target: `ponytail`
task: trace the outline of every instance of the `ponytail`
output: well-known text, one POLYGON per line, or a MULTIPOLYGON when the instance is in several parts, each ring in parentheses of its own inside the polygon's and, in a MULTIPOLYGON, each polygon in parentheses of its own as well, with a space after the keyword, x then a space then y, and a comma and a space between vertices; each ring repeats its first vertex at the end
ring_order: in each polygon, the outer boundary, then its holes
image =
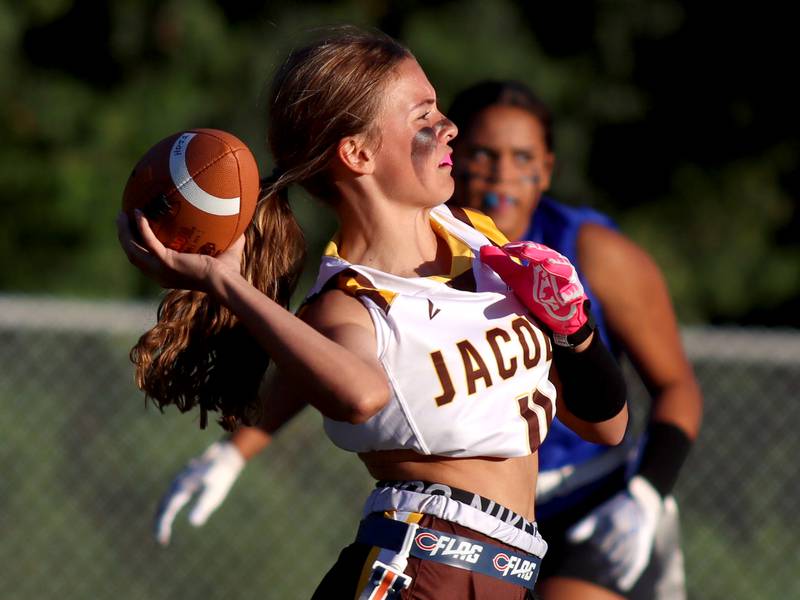
MULTIPOLYGON (((261 413, 258 390, 270 358, 233 314, 204 293, 184 290, 170 290, 159 305, 157 324, 143 335, 131 351, 130 357, 136 368, 136 384, 160 410, 173 403, 182 413, 200 407, 200 428, 206 427, 208 410, 222 413, 219 422, 224 429, 232 431, 241 424, 250 425, 257 423, 261 413)), ((251 284, 280 305, 287 308, 299 278, 305 258, 305 240, 288 202, 288 177, 274 172, 271 177, 262 181, 261 192, 253 220, 245 233, 246 239, 242 262, 242 274, 251 284)))

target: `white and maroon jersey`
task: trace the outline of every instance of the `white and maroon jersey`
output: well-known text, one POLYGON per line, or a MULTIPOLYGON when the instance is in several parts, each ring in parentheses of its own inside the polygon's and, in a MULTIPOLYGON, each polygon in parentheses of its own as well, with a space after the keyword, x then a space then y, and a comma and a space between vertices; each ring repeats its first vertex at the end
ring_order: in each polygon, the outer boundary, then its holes
POLYGON ((431 224, 437 234, 448 243, 453 258, 449 276, 405 278, 347 262, 339 256, 335 240, 329 244, 321 264, 319 276, 307 300, 328 289, 337 288, 359 299, 368 309, 376 331, 378 357, 388 377, 392 393, 389 404, 365 423, 356 425, 325 418, 325 430, 333 442, 341 448, 357 452, 394 449, 410 449, 420 453, 456 457, 484 456, 511 457, 527 455, 537 450, 545 436, 555 413, 556 391, 549 378, 551 359, 551 342, 504 283, 479 257, 479 247, 492 243, 501 245, 507 242, 488 217, 476 211, 440 206, 431 211, 431 224))

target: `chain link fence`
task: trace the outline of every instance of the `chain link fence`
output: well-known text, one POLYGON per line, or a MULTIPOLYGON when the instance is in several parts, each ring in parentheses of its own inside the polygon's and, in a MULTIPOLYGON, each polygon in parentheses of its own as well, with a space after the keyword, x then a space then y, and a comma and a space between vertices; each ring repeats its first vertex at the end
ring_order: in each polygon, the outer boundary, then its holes
MULTIPOLYGON (((0 465, 0 597, 11 599, 307 599, 326 570, 354 534, 361 503, 372 485, 356 457, 335 449, 322 432, 320 415, 309 409, 289 424, 266 452, 251 461, 228 499, 203 528, 195 529, 180 514, 170 547, 160 548, 151 536, 151 521, 158 500, 177 470, 222 434, 214 424, 201 431, 196 417, 145 407, 141 393, 135 389, 126 352, 154 317, 154 306, 0 297, 0 465)), ((711 600, 800 598, 800 553, 798 549, 800 484, 795 463, 800 452, 800 331, 704 328, 683 330, 685 342, 705 396, 705 424, 678 486, 690 598, 711 600)), ((646 396, 640 384, 632 382, 633 404, 646 407, 646 396)))

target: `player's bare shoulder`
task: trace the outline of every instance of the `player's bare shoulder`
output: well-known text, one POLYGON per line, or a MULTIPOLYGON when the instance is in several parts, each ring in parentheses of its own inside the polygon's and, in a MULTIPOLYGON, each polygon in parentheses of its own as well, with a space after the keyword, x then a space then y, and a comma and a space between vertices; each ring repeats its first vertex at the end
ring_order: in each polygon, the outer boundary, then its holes
POLYGON ((298 312, 298 317, 328 337, 336 339, 343 330, 351 330, 355 328, 369 334, 374 341, 375 333, 374 326, 366 308, 358 299, 339 289, 330 289, 308 300, 298 312))

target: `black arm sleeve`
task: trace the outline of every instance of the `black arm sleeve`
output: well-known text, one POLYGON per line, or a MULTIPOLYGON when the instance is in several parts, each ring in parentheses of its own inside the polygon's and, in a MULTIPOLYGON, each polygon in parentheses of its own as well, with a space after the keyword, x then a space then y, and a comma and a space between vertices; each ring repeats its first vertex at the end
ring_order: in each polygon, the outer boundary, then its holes
POLYGON ((639 474, 646 478, 663 497, 671 492, 677 480, 679 472, 689 453, 692 443, 687 434, 680 428, 675 425, 664 422, 652 422, 648 428, 646 441, 639 469, 639 474))
POLYGON ((567 348, 553 345, 553 359, 558 371, 562 386, 563 400, 568 410, 578 418, 591 423, 598 423, 613 418, 622 410, 626 402, 626 386, 620 366, 600 339, 596 332, 588 348, 579 353, 567 348))

